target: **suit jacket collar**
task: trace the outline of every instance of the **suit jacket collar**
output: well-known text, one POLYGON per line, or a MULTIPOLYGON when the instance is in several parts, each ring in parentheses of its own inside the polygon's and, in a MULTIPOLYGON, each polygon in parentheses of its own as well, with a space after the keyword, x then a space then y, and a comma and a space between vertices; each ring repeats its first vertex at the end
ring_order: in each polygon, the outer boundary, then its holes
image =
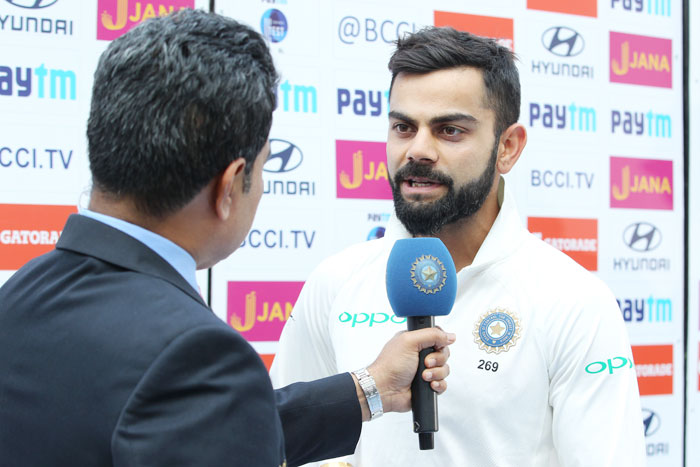
POLYGON ((182 276, 166 261, 159 255, 138 240, 106 224, 84 216, 73 214, 68 219, 56 246, 60 250, 66 250, 94 257, 123 268, 158 277, 171 283, 202 304, 206 306, 202 298, 182 276))

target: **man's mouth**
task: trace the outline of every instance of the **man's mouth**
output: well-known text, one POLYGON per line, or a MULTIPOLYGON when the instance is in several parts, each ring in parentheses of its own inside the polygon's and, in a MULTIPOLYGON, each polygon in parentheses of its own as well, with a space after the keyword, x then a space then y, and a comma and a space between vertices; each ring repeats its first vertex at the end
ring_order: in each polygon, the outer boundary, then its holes
POLYGON ((435 180, 424 178, 415 178, 411 177, 406 179, 405 182, 411 187, 431 187, 436 186, 441 184, 435 180))

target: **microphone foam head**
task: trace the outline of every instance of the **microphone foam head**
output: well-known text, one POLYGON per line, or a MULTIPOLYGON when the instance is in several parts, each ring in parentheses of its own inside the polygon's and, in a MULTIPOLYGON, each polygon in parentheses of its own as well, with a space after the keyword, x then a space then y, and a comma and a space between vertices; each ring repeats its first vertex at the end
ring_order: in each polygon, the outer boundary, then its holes
POLYGON ((437 238, 411 238, 397 240, 390 253, 387 265, 386 280, 388 299, 396 316, 433 316, 449 314, 455 301, 457 285, 455 266, 451 256, 444 244, 437 238))

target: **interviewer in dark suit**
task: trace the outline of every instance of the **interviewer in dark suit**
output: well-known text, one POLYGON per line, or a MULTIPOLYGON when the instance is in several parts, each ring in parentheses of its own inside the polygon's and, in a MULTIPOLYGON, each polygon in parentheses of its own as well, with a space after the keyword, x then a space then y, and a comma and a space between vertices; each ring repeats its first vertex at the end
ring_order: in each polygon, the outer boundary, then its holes
MULTIPOLYGON (((55 250, 28 263, 0 289, 0 466, 221 466, 225 465, 270 466, 299 463, 353 453, 363 421, 371 418, 366 399, 354 375, 346 374, 273 391, 262 361, 241 336, 214 315, 196 291, 195 268, 209 268, 240 246, 252 222, 262 193, 262 168, 266 158, 277 76, 263 39, 249 28, 219 16, 190 10, 147 22, 111 43, 100 59, 95 78, 88 128, 89 157, 93 181, 89 210, 69 218, 55 250)), ((370 367, 386 411, 407 411, 410 407, 410 382, 416 370, 419 349, 435 345, 439 350, 427 357, 432 374, 423 373, 438 393, 445 390, 447 347, 454 337, 436 329, 396 335, 370 367)))

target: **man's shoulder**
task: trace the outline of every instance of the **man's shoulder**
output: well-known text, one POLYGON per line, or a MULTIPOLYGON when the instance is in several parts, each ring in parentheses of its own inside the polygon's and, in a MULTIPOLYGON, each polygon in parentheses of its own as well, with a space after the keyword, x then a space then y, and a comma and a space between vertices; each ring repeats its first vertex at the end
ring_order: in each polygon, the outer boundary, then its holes
MULTIPOLYGON (((610 289, 593 271, 588 269, 568 255, 550 244, 543 241, 529 233, 512 261, 523 284, 538 289, 555 290, 559 292, 555 295, 559 297, 567 295, 576 300, 580 300, 585 297, 603 297, 606 301, 611 295, 610 289)), ((597 256, 595 251, 589 252, 597 256)))

